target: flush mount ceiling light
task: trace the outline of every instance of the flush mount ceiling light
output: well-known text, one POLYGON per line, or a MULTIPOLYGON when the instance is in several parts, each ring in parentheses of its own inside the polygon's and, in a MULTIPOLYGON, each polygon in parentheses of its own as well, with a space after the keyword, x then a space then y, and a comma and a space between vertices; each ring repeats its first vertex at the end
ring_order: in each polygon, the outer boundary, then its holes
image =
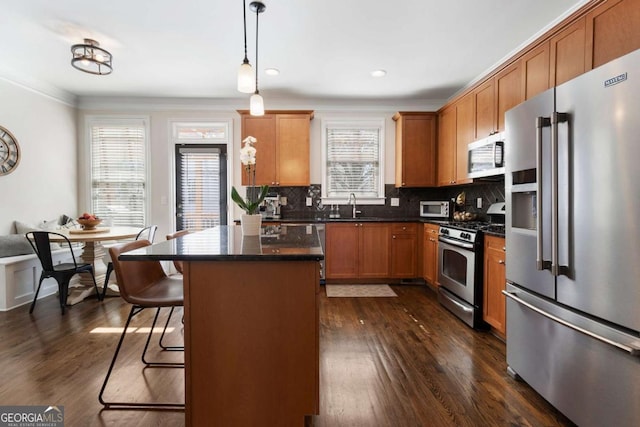
POLYGON ((379 69, 380 70, 375 70, 370 73, 372 77, 382 77, 386 76, 387 72, 385 70, 379 69))
POLYGON ((256 13, 256 52, 255 85, 255 90, 254 94, 250 97, 250 115, 255 116, 260 116, 264 115, 264 102, 262 97, 259 93, 258 84, 258 28, 259 14, 265 11, 266 7, 263 2, 258 1, 254 1, 250 3, 250 9, 256 13))
POLYGON ((73 67, 84 72, 97 75, 106 75, 112 73, 112 54, 106 50, 99 47, 99 43, 97 41, 90 39, 84 39, 84 44, 76 44, 71 47, 72 57, 71 63, 73 67))
POLYGON ((244 34, 244 59, 238 71, 237 84, 237 90, 243 93, 253 93, 255 90, 255 82, 253 76, 253 70, 247 56, 247 42, 246 19, 246 0, 243 0, 243 12, 244 34))
POLYGON ((280 73, 279 69, 273 68, 267 68, 263 71, 265 71, 265 74, 272 76, 276 76, 280 74, 280 73))

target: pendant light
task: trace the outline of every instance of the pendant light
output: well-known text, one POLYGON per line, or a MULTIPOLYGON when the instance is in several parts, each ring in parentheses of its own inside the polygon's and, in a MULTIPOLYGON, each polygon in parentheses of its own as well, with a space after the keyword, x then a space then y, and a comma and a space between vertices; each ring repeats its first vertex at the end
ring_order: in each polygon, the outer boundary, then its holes
POLYGON ((264 115, 264 102, 262 97, 259 93, 258 84, 258 22, 259 14, 263 12, 266 8, 263 2, 258 1, 254 1, 250 3, 250 9, 256 13, 256 58, 255 81, 255 90, 254 94, 250 97, 250 115, 255 116, 260 116, 264 115))
POLYGON ((246 0, 243 0, 243 11, 244 33, 244 59, 238 71, 237 82, 237 90, 243 93, 253 93, 255 90, 255 82, 253 76, 253 70, 247 56, 247 42, 246 19, 246 0))

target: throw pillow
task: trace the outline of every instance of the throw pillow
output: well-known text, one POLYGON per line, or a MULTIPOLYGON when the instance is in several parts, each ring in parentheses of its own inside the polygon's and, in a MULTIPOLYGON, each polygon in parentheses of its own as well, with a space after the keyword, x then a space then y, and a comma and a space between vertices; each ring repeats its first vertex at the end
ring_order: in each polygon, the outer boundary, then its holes
MULTIPOLYGON (((56 231, 56 229, 49 229, 43 228, 44 224, 50 221, 44 221, 40 225, 42 226, 37 226, 19 221, 13 221, 16 229, 16 233, 23 236, 27 233, 31 231, 56 231)), ((52 242, 50 245, 51 250, 53 251, 61 249, 60 243, 52 242)), ((56 222, 58 220, 53 220, 56 222)), ((51 224, 48 225, 51 226, 51 224)))
POLYGON ((16 235, 12 235, 0 236, 0 258, 4 257, 8 257, 33 253, 33 249, 24 235, 14 234, 16 235))

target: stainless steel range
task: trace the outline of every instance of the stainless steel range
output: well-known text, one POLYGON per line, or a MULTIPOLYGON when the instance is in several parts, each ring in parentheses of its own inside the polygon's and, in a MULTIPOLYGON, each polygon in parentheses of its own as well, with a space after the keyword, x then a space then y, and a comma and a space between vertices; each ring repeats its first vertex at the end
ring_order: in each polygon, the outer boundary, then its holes
POLYGON ((504 203, 496 203, 490 207, 488 213, 501 219, 501 224, 486 222, 453 222, 440 226, 439 241, 438 277, 440 285, 438 292, 438 298, 441 304, 448 309, 472 328, 481 328, 485 325, 482 319, 483 287, 483 231, 504 232, 504 203))

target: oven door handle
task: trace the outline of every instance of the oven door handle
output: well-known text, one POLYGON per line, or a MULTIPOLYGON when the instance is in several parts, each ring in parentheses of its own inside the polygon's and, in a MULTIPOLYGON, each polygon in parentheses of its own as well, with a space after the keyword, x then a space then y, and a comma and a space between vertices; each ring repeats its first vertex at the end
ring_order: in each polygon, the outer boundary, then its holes
POLYGON ((474 248, 474 244, 459 241, 449 238, 445 237, 441 235, 440 237, 439 235, 439 241, 446 243, 447 243, 453 246, 460 247, 471 250, 474 248))

